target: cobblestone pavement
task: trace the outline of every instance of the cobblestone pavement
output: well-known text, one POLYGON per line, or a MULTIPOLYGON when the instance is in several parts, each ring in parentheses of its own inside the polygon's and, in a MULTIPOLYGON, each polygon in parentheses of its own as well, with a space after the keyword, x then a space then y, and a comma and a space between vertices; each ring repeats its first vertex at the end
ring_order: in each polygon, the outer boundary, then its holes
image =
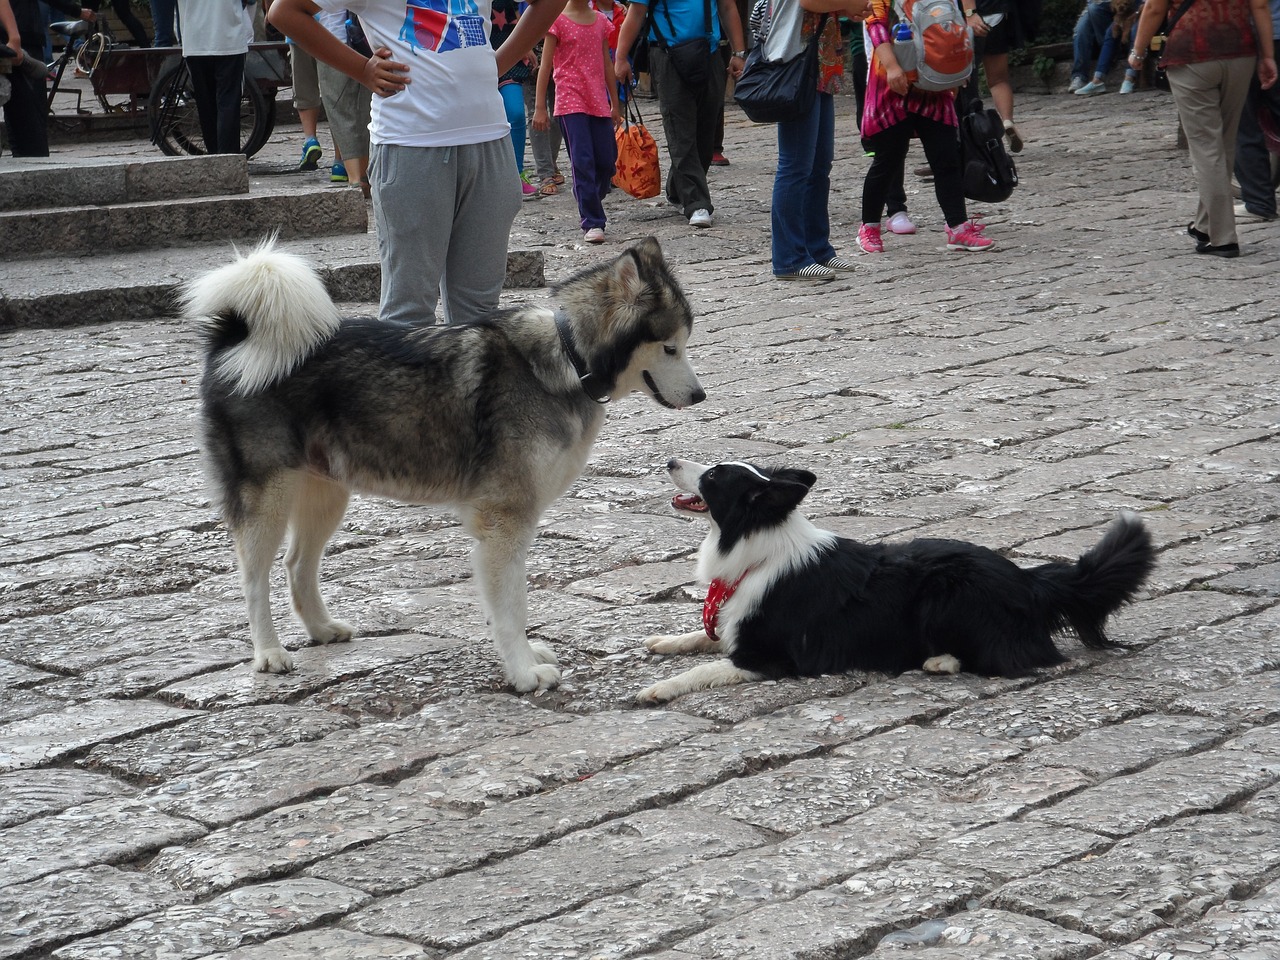
MULTIPOLYGON (((549 512, 530 555, 532 632, 555 647, 567 669, 558 692, 518 697, 503 687, 467 568, 467 540, 446 512, 358 499, 325 561, 332 606, 360 632, 351 644, 306 649, 299 625, 278 616, 300 668, 289 676, 254 675, 229 540, 203 493, 194 435, 199 371, 192 328, 175 319, 0 336, 4 402, 0 430, 0 957, 292 960, 296 958, 903 958, 907 960, 1280 958, 1280 527, 1275 224, 1242 225, 1242 259, 1196 257, 1184 232, 1195 200, 1167 98, 1142 93, 1126 98, 1021 97, 1023 184, 1008 203, 983 209, 998 249, 980 257, 944 253, 931 188, 907 175, 920 230, 826 287, 779 284, 767 274, 773 134, 730 113, 726 167, 712 170, 717 227, 694 233, 661 202, 610 199, 610 244, 582 248, 569 194, 524 205, 515 241, 545 248, 552 279, 650 232, 660 238, 699 313, 692 348, 710 398, 686 413, 619 398, 586 474, 549 512), (803 465, 819 474, 808 512, 822 525, 864 539, 952 535, 995 546, 1024 562, 1078 555, 1122 507, 1140 511, 1157 539, 1160 563, 1147 592, 1111 624, 1123 650, 1091 654, 1072 645, 1068 665, 1017 681, 959 677, 850 675, 691 694, 660 710, 632 706, 635 691, 692 663, 645 656, 644 635, 692 629, 700 614, 691 558, 703 531, 670 511, 662 464, 673 455, 803 465)), ((843 98, 833 215, 836 235, 850 253, 864 166, 843 98)), ((292 130, 254 168, 285 164, 300 141, 292 130)))

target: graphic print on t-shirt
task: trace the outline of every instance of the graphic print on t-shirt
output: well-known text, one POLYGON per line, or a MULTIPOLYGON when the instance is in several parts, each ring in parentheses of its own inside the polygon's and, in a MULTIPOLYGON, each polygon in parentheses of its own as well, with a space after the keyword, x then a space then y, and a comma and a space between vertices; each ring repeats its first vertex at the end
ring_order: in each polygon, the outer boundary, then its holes
POLYGON ((477 4, 471 0, 407 0, 406 15, 399 39, 409 45, 415 55, 420 47, 439 53, 489 44, 485 29, 485 19, 479 15, 477 4))

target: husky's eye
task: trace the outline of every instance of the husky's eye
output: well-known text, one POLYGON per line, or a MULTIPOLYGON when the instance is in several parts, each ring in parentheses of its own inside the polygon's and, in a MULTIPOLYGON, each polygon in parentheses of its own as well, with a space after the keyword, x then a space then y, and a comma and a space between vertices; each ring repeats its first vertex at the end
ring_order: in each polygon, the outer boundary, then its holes
POLYGON ((676 356, 678 353, 678 348, 674 346, 670 345, 664 345, 664 353, 669 356, 676 356))

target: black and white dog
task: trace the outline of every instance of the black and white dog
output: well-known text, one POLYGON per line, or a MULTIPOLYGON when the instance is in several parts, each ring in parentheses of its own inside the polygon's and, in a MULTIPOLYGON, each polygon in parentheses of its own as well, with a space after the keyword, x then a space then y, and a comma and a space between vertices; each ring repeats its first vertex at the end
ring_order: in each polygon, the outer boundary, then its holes
POLYGON ((674 459, 667 468, 680 493, 671 501, 678 511, 708 515, 711 528, 698 553, 698 579, 710 585, 703 613, 704 630, 680 636, 651 636, 645 646, 654 653, 721 652, 728 658, 697 667, 641 691, 639 702, 662 702, 695 690, 772 678, 820 675, 856 670, 896 673, 921 667, 928 672, 1015 676, 1066 660, 1052 641, 1055 631, 1072 630, 1091 649, 1114 646, 1103 630, 1109 614, 1133 599, 1154 565, 1152 538, 1134 513, 1121 514, 1100 543, 1073 563, 1051 562, 1026 570, 989 549, 957 540, 921 539, 899 544, 866 545, 819 529, 795 510, 816 480, 814 473, 796 469, 767 469, 736 461, 710 466, 674 459))

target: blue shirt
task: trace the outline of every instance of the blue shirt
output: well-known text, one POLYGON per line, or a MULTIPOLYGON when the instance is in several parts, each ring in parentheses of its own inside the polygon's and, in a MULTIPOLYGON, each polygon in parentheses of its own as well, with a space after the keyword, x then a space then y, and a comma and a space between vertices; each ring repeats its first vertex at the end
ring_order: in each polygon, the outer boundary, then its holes
MULTIPOLYGON (((710 41, 712 49, 718 46, 722 37, 717 0, 659 0, 650 7, 648 39, 652 42, 663 42, 671 45, 709 35, 706 9, 708 1, 710 6, 710 41), (658 33, 653 29, 656 20, 658 33)), ((648 5, 639 0, 634 0, 642 5, 648 5)))

